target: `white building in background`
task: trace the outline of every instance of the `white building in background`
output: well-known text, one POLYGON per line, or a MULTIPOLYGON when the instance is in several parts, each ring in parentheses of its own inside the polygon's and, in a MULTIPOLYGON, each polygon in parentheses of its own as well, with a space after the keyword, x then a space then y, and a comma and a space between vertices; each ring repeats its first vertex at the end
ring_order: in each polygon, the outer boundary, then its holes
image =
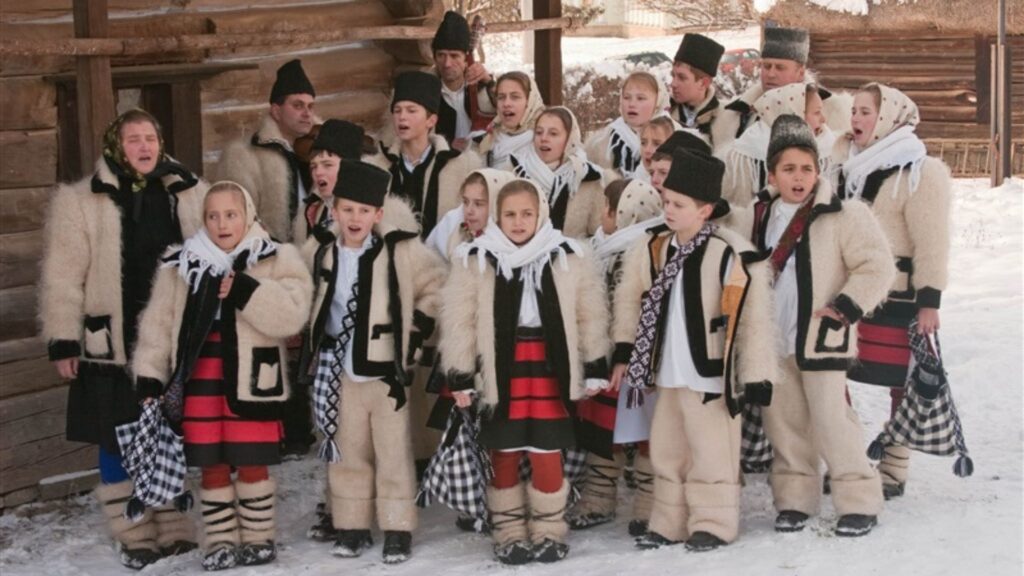
POLYGON ((670 29, 677 25, 675 18, 663 13, 646 9, 636 0, 563 0, 563 5, 569 6, 600 5, 604 7, 604 13, 589 24, 596 26, 639 26, 651 28, 670 29))

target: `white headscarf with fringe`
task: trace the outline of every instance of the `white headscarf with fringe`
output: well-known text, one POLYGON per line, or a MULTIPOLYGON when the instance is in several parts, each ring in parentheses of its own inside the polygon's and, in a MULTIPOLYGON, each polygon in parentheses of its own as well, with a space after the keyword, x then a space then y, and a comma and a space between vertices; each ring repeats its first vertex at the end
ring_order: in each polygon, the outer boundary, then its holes
POLYGON ((914 193, 920 183, 922 166, 928 150, 915 132, 916 125, 920 122, 918 107, 907 95, 897 89, 881 84, 874 83, 867 86, 876 86, 882 95, 875 127, 866 148, 862 149, 852 142, 852 132, 844 136, 850 140, 849 154, 835 172, 837 180, 840 171, 845 179, 845 191, 848 198, 859 198, 863 192, 864 185, 868 177, 876 171, 899 167, 893 192, 897 193, 905 167, 909 166, 909 193, 914 193))
POLYGON ((215 277, 222 277, 231 271, 238 256, 247 251, 246 268, 251 267, 260 260, 275 253, 277 249, 277 245, 257 221, 255 206, 248 191, 242 185, 229 181, 221 181, 212 185, 210 190, 230 186, 241 192, 244 199, 246 222, 246 230, 242 239, 235 248, 227 252, 217 246, 204 227, 184 242, 176 257, 164 261, 163 267, 177 266, 180 277, 190 286, 192 293, 197 292, 204 276, 209 274, 215 277))

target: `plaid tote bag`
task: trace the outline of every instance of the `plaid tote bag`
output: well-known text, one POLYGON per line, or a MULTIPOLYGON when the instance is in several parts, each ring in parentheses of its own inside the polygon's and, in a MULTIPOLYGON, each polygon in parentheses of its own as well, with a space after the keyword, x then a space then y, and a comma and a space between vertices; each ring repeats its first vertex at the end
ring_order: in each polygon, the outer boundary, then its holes
POLYGON ((425 507, 436 501, 476 519, 476 527, 479 531, 488 521, 488 512, 486 502, 486 489, 493 476, 489 454, 478 444, 479 418, 471 410, 453 407, 439 447, 429 462, 422 479, 417 499, 417 506, 425 507))
POLYGON ((125 514, 131 521, 137 521, 144 514, 146 507, 159 507, 173 501, 178 509, 184 512, 192 506, 191 494, 184 489, 187 470, 184 452, 183 438, 174 431, 164 416, 160 402, 149 402, 142 407, 139 419, 116 427, 116 435, 123 457, 123 466, 134 482, 133 494, 127 505, 125 514))
POLYGON ((895 414, 868 448, 868 457, 877 460, 883 456, 885 446, 898 444, 924 453, 942 456, 959 455, 952 469, 957 476, 968 477, 973 473, 973 464, 965 443, 961 424, 943 365, 937 332, 932 338, 917 333, 917 322, 915 318, 908 327, 913 362, 908 377, 905 396, 895 414))

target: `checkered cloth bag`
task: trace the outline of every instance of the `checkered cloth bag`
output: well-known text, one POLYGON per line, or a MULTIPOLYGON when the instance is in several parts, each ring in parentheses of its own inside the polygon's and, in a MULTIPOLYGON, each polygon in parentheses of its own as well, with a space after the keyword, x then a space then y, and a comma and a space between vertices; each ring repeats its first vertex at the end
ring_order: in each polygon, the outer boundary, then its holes
POLYGON ((345 354, 349 343, 354 334, 356 314, 358 303, 358 281, 352 284, 350 295, 346 301, 345 314, 341 321, 337 338, 331 343, 322 347, 318 355, 317 368, 314 380, 314 396, 313 401, 316 424, 324 439, 318 451, 318 457, 323 461, 329 463, 340 462, 342 455, 335 439, 340 411, 340 389, 344 368, 345 354))
POLYGON ((139 420, 115 427, 116 435, 123 457, 123 465, 134 483, 133 493, 127 505, 125 516, 134 522, 142 517, 147 507, 163 506, 172 501, 183 512, 189 509, 192 503, 192 496, 185 488, 185 479, 187 471, 182 437, 176 434, 164 416, 159 402, 148 402, 142 408, 139 420))
MULTIPOLYGON (((586 476, 586 451, 578 448, 567 448, 562 450, 563 470, 563 476, 569 483, 569 490, 567 508, 573 506, 581 498, 581 488, 586 476)), ((530 482, 532 477, 532 467, 528 457, 524 455, 519 464, 519 477, 521 482, 526 483, 530 482)))
POLYGON ((488 521, 488 511, 486 501, 486 489, 493 476, 489 453, 478 444, 479 418, 471 410, 452 407, 441 443, 425 470, 417 497, 417 506, 426 507, 435 502, 440 502, 457 511, 473 517, 478 530, 482 529, 488 521))
POLYGON ((773 448, 764 430, 762 415, 762 406, 744 402, 741 413, 741 465, 744 471, 750 473, 765 472, 770 468, 773 458, 773 448))
POLYGON ((961 424, 951 393, 946 373, 943 366, 937 332, 932 338, 917 333, 917 319, 913 319, 908 329, 913 362, 908 377, 905 396, 895 414, 868 448, 868 457, 877 460, 883 457, 885 446, 898 444, 924 453, 942 456, 959 454, 952 471, 958 476, 967 477, 973 473, 973 465, 964 440, 961 424))

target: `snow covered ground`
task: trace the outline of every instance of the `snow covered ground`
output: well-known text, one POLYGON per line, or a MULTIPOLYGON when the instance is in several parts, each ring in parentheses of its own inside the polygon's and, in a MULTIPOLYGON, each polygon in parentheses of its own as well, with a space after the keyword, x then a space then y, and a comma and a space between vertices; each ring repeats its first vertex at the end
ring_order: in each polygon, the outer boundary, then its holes
MULTIPOLYGON (((951 282, 943 302, 941 334, 948 370, 976 470, 973 478, 961 479, 952 474, 953 459, 914 455, 907 495, 887 505, 876 531, 863 539, 837 539, 831 533, 836 517, 826 497, 821 513, 803 533, 782 535, 772 531, 774 511, 764 475, 751 476, 743 493, 741 535, 736 543, 718 551, 700 554, 688 553, 680 546, 649 552, 636 551, 626 533, 631 495, 625 487, 620 490, 620 518, 612 524, 569 534, 572 550, 567 561, 550 566, 532 565, 517 571, 533 575, 698 574, 705 576, 741 574, 850 576, 924 574, 931 576, 982 574, 987 576, 1020 575, 1022 570, 1022 332, 1022 271, 1024 184, 1020 180, 992 190, 984 180, 958 180, 955 193, 951 282)), ((361 559, 343 560, 330 556, 330 545, 314 543, 305 538, 323 482, 322 466, 310 458, 281 466, 272 472, 279 480, 279 559, 275 564, 257 569, 235 569, 228 574, 284 576, 348 573, 399 575, 444 574, 448 576, 473 575, 504 569, 492 559, 488 537, 461 533, 453 526, 454 513, 437 507, 424 511, 414 538, 414 558, 400 566, 385 566, 380 559, 380 542, 361 559)), ((0 571, 4 576, 127 574, 111 550, 99 509, 89 496, 26 506, 0 517, 0 571)), ((854 384, 854 400, 870 436, 878 432, 887 412, 888 396, 881 390, 854 384)), ((200 571, 198 552, 150 565, 142 574, 163 575, 192 574, 200 571)))

